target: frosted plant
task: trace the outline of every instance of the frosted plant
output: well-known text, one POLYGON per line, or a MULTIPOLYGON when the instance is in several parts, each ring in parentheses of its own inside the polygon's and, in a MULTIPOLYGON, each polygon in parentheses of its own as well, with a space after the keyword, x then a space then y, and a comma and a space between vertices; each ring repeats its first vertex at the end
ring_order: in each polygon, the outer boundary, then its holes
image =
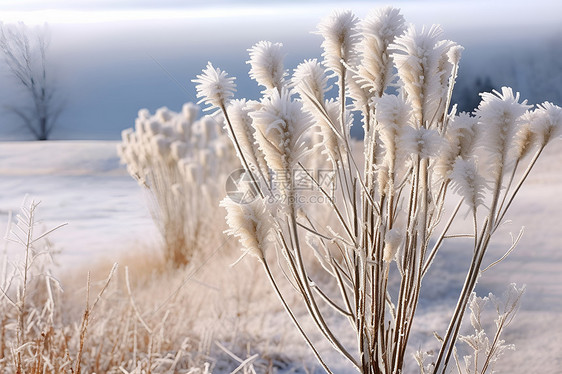
MULTIPOLYGON (((164 239, 165 255, 167 261, 175 266, 187 263, 193 254, 203 247, 205 240, 203 226, 210 218, 208 209, 223 194, 222 187, 227 176, 237 165, 232 147, 226 135, 223 131, 221 118, 207 116, 197 119, 199 108, 196 104, 186 103, 179 114, 164 108, 159 108, 153 116, 146 110, 140 110, 134 129, 128 129, 123 131, 119 152, 122 162, 126 164, 128 172, 143 186, 149 191, 152 202, 151 207, 154 219, 164 239)), ((220 104, 231 98, 234 85, 230 79, 209 64, 206 72, 211 78, 201 77, 202 92, 216 99, 208 103, 220 104)))
POLYGON ((389 47, 396 37, 402 34, 405 28, 404 19, 397 8, 387 7, 372 11, 368 17, 360 23, 361 38, 357 47, 360 58, 360 63, 357 69, 357 78, 363 89, 366 88, 376 96, 381 96, 393 78, 392 70, 393 66, 389 47))
POLYGON ((197 97, 201 99, 199 103, 203 103, 210 106, 219 107, 227 102, 234 94, 235 89, 234 78, 227 76, 226 72, 222 71, 218 68, 214 68, 211 63, 209 63, 204 71, 203 69, 203 74, 199 75, 194 81, 198 83, 197 88, 197 97))
POLYGON ((282 43, 273 43, 266 41, 261 41, 249 49, 250 59, 248 62, 251 66, 249 74, 251 78, 257 81, 259 85, 265 87, 265 92, 283 87, 284 83, 285 71, 283 66, 282 43))
POLYGON ((318 30, 323 39, 323 61, 305 60, 286 81, 279 44, 260 42, 250 50, 250 76, 265 88, 259 102, 230 100, 231 86, 206 98, 206 86, 220 83, 226 75, 207 70, 195 82, 202 100, 222 112, 240 161, 257 186, 256 200, 246 206, 224 199, 230 234, 238 238, 245 252, 258 258, 278 298, 323 368, 330 373, 334 372, 303 323, 304 319, 288 299, 291 295, 281 284, 288 281, 322 337, 359 373, 403 373, 411 363, 418 363, 422 373, 448 373, 453 367, 451 358, 456 358, 458 371, 457 343, 466 342, 478 349, 478 368, 465 369, 484 373, 506 348, 499 335, 514 315, 519 297, 510 297, 506 310, 499 310, 498 338, 489 340, 478 322, 474 336, 460 336, 462 322, 468 307, 475 311, 479 302, 472 295, 483 268, 489 244, 545 146, 561 135, 561 108, 547 102, 533 109, 509 88, 482 94, 482 102, 474 114, 457 113, 451 99, 463 47, 442 38, 439 26, 424 28, 407 27, 398 9, 385 8, 360 21, 350 12, 338 12, 320 23, 318 30), (431 265, 443 246, 461 236, 453 232, 453 221, 464 221, 459 212, 463 204, 469 207, 468 225, 473 241, 459 243, 472 254, 458 300, 447 325, 438 332, 440 347, 427 365, 428 352, 419 352, 410 362, 407 351, 425 276, 432 276, 431 265), (356 117, 364 123, 363 168, 349 131, 356 117), (356 339, 354 347, 334 329, 333 318, 349 322, 356 339), (327 157, 335 177, 328 187, 325 175, 315 168, 327 157), (321 196, 325 204, 309 199, 311 192, 300 189, 304 181, 321 196), (459 199, 452 209, 444 201, 459 199), (333 84, 338 92, 331 98, 333 84))
POLYGON ((473 334, 469 335, 460 335, 459 340, 467 345, 472 350, 472 354, 464 356, 462 362, 459 359, 455 350, 455 358, 457 367, 464 367, 464 373, 469 374, 476 374, 488 372, 494 372, 494 365, 497 361, 506 351, 516 349, 513 345, 506 344, 501 338, 505 328, 513 321, 519 305, 519 301, 525 291, 525 287, 517 288, 515 284, 511 284, 503 297, 504 301, 500 301, 492 294, 485 298, 478 297, 473 293, 469 302, 470 316, 471 324, 474 330, 473 334), (486 333, 482 319, 482 315, 487 305, 491 302, 496 309, 495 330, 494 336, 490 338, 486 333))

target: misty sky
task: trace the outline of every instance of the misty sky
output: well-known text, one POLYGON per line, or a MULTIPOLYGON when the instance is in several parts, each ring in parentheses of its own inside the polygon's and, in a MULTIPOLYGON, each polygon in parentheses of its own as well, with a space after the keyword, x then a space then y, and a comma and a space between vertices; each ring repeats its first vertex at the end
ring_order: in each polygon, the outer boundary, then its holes
MULTIPOLYGON (((178 111, 185 101, 195 101, 195 89, 191 81, 209 61, 237 77, 239 96, 255 97, 260 90, 247 77, 247 49, 257 41, 266 40, 283 43, 287 55, 285 64, 290 70, 305 58, 320 57, 320 37, 311 33, 321 18, 329 15, 332 9, 351 9, 362 18, 371 9, 388 3, 368 1, 342 2, 310 1, 279 1, 266 3, 259 1, 188 1, 106 0, 73 2, 0 0, 0 20, 7 22, 21 20, 29 24, 48 23, 51 41, 49 55, 53 75, 65 103, 65 110, 53 137, 60 138, 118 139, 122 129, 132 126, 138 110, 145 107, 153 111, 162 105, 178 111)), ((461 67, 468 74, 495 63, 491 55, 515 55, 522 45, 532 47, 556 37, 562 24, 562 2, 540 0, 530 3, 526 1, 397 1, 392 4, 401 8, 406 20, 419 26, 437 23, 444 27, 445 37, 466 46, 461 67)), ((13 81, 0 67, 0 107, 15 97, 13 81)), ((14 126, 14 119, 2 113, 0 117, 0 138, 19 138, 21 134, 14 126)))

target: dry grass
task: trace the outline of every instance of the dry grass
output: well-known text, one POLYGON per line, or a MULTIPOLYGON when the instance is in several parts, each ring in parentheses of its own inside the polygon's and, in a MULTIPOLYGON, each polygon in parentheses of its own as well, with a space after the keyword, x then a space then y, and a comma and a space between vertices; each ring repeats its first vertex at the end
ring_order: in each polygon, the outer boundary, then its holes
POLYGON ((46 267, 40 270, 30 267, 27 274, 34 274, 27 287, 28 296, 23 317, 26 327, 23 339, 18 337, 17 323, 20 313, 17 307, 10 305, 6 296, 0 300, 2 315, 0 322, 0 373, 217 373, 231 372, 258 373, 286 371, 299 372, 305 364, 299 337, 278 327, 287 325, 288 321, 270 293, 266 280, 254 263, 243 260, 234 269, 228 266, 237 260, 238 251, 228 242, 221 243, 217 237, 215 250, 181 268, 170 268, 158 254, 136 248, 120 257, 118 267, 104 260, 87 268, 77 268, 62 277, 61 283, 63 291, 53 287, 45 293, 46 267))

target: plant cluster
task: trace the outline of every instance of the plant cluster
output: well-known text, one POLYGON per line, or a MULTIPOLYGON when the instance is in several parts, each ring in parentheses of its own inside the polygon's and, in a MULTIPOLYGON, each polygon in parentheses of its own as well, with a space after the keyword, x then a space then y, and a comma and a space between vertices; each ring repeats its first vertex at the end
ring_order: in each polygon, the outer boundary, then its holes
POLYGON ((199 110, 198 106, 188 103, 183 106, 182 112, 177 113, 164 108, 159 108, 153 116, 146 109, 140 110, 133 129, 123 130, 119 152, 122 162, 126 164, 128 172, 148 191, 152 200, 151 206, 154 220, 164 239, 165 257, 168 263, 178 266, 188 263, 192 255, 205 244, 205 226, 210 218, 211 207, 220 198, 227 173, 236 168, 236 158, 229 142, 222 130, 220 120, 207 116, 197 119, 199 110))
POLYGON ((500 322, 494 343, 471 344, 482 336, 480 323, 475 325, 477 337, 460 337, 461 324, 467 308, 478 304, 472 292, 485 267, 485 256, 491 240, 545 146, 562 135, 562 108, 548 102, 532 107, 509 88, 481 94, 482 101, 474 113, 458 113, 451 100, 463 47, 443 38, 440 27, 408 27, 398 9, 389 7, 377 10, 361 21, 349 11, 337 12, 320 23, 317 33, 322 36, 323 60, 306 60, 290 74, 284 67, 281 43, 259 42, 249 50, 250 76, 263 88, 260 101, 234 100, 235 80, 210 63, 194 81, 202 103, 223 114, 235 150, 251 181, 255 200, 242 204, 227 197, 223 202, 230 234, 238 238, 246 253, 257 258, 290 317, 326 371, 333 372, 288 299, 291 293, 281 286, 287 281, 298 295, 320 334, 360 373, 400 373, 405 369, 407 349, 425 277, 431 276, 431 265, 446 242, 469 236, 472 240, 458 242, 472 254, 457 302, 444 333, 437 333, 441 349, 429 364, 421 354, 416 358, 423 372, 443 373, 451 369, 453 357, 460 373, 464 372, 455 352, 458 341, 464 341, 480 352, 482 366, 470 367, 467 358, 465 372, 487 372, 502 351, 499 336, 505 324, 500 322), (329 225, 319 224, 326 212, 317 205, 300 203, 297 175, 304 175, 324 195, 332 219, 329 225), (325 189, 311 169, 319 156, 330 162, 337 177, 335 188, 325 189), (349 324, 357 339, 352 350, 330 323, 334 313, 349 324), (349 129, 360 119, 365 133, 362 157, 354 152, 349 129), (452 232, 453 222, 462 221, 461 205, 468 207, 470 234, 452 232), (312 270, 317 268, 320 263, 324 275, 312 270), (268 199, 272 195, 282 195, 284 199, 268 199), (458 204, 448 204, 457 195, 458 204), (315 252, 313 260, 305 253, 315 252))

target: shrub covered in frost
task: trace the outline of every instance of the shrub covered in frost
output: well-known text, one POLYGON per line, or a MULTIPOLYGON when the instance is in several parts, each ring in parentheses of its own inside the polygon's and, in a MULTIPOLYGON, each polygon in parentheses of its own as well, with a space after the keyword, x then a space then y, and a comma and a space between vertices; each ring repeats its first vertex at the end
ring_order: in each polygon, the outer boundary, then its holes
POLYGON ((177 113, 165 108, 158 109, 155 114, 150 114, 147 109, 140 110, 134 127, 123 131, 119 152, 122 162, 126 163, 129 174, 149 191, 152 202, 151 207, 154 219, 164 239, 166 261, 172 264, 179 265, 187 263, 192 255, 205 243, 203 226, 210 217, 210 206, 216 206, 222 193, 226 174, 236 167, 236 159, 231 145, 222 129, 222 120, 218 117, 205 116, 198 119, 199 108, 196 104, 188 103, 183 106, 182 112, 177 113))
MULTIPOLYGON (((422 372, 443 373, 455 366, 460 370, 463 363, 451 364, 458 341, 470 343, 487 367, 469 368, 470 358, 465 359, 467 372, 487 371, 503 350, 499 336, 505 324, 499 323, 495 343, 487 342, 480 325, 475 325, 475 335, 460 338, 459 331, 467 307, 473 308, 477 299, 471 296, 480 274, 489 243, 546 144, 561 135, 562 108, 547 102, 534 109, 509 88, 482 94, 482 102, 474 114, 457 113, 451 99, 463 47, 442 38, 440 27, 421 28, 407 26, 399 10, 390 7, 377 10, 361 21, 350 12, 335 13, 320 24, 317 31, 323 38, 323 61, 307 60, 297 67, 292 75, 283 67, 281 43, 260 42, 250 49, 250 76, 265 88, 259 101, 234 100, 234 79, 210 64, 196 80, 200 101, 223 113, 239 159, 259 191, 251 204, 238 204, 227 199, 223 202, 231 234, 239 239, 246 253, 260 260, 273 288, 295 324, 324 368, 332 372, 308 331, 302 327, 303 319, 295 312, 280 284, 289 280, 322 336, 360 373, 401 373, 407 361, 406 353, 423 282, 444 242, 460 236, 450 232, 463 203, 467 206, 472 223, 472 256, 457 305, 444 332, 436 332, 441 348, 429 365, 421 353, 415 356, 422 372), (308 200, 300 188, 303 177, 323 195, 333 221, 328 225, 321 224, 325 210, 308 200), (356 336, 356 347, 345 344, 328 320, 334 313, 349 322, 356 336), (365 131, 363 161, 353 152, 350 130, 354 118, 361 119, 365 131), (329 160, 336 178, 328 189, 313 168, 318 157, 329 160), (311 268, 309 248, 333 283, 327 284, 311 268), (450 210, 444 202, 457 194, 459 203, 450 210), (337 87, 337 97, 328 97, 333 84, 337 87), (281 272, 273 271, 282 263, 281 272)), ((516 306, 511 305, 497 320, 511 318, 516 306)))

